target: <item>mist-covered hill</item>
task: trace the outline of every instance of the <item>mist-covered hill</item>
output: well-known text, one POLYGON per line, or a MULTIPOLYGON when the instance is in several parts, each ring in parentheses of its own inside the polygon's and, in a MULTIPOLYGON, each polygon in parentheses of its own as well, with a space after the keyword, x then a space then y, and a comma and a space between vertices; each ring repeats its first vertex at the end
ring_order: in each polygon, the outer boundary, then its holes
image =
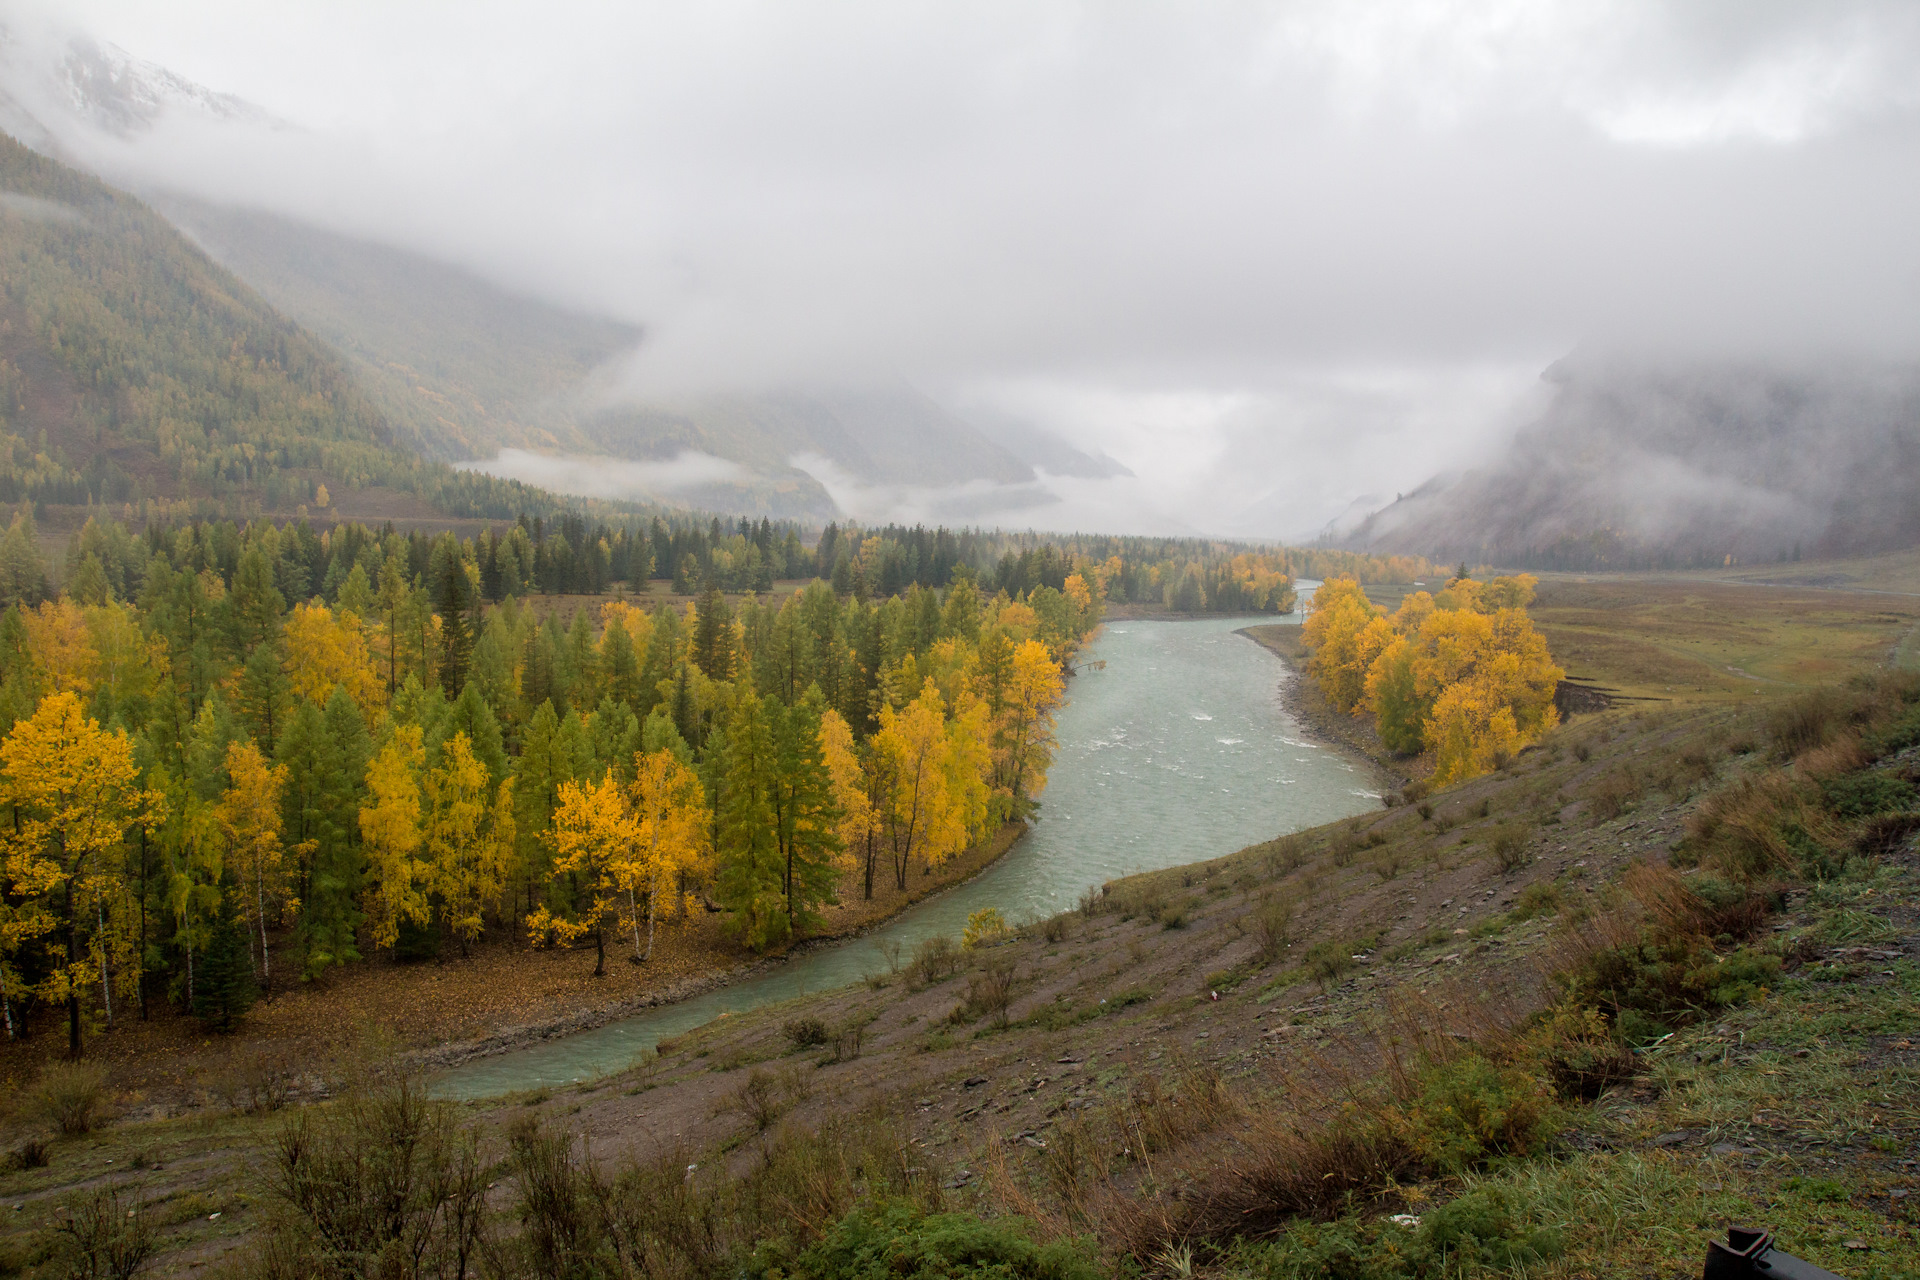
MULTIPOLYGON (((337 350, 360 394, 386 419, 394 443, 430 460, 492 464, 504 449, 671 465, 598 468, 596 492, 612 497, 614 489, 699 507, 825 519, 839 514, 825 487, 795 461, 827 465, 839 481, 872 486, 944 486, 974 481, 1014 484, 1033 479, 1035 464, 1059 475, 1112 475, 1118 464, 1085 455, 1046 433, 999 423, 983 433, 903 383, 675 400, 640 399, 622 390, 618 366, 645 338, 637 326, 515 294, 460 267, 410 250, 334 234, 295 217, 231 207, 144 185, 138 192, 205 251, 284 314, 337 350)), ((207 89, 159 64, 80 39, 57 49, 19 42, 0 28, 0 125, 42 153, 64 161, 99 149, 66 145, 70 138, 109 136, 133 146, 168 119, 184 116, 203 126, 289 128, 249 102, 207 89)), ((584 474, 582 466, 529 468, 550 478, 584 474)))
POLYGON ((1490 466, 1435 479, 1362 521, 1337 540, 1359 550, 1420 552, 1437 558, 1568 569, 1686 567, 1869 553, 1920 545, 1920 366, 1886 364, 1655 360, 1577 353, 1546 370, 1550 397, 1543 411, 1518 433, 1504 456, 1490 466))
POLYGON ((645 339, 639 328, 512 294, 466 271, 401 249, 351 239, 273 214, 163 195, 158 205, 211 254, 285 312, 344 352, 366 394, 389 416, 398 437, 427 456, 454 461, 488 459, 506 449, 665 462, 691 451, 736 465, 722 476, 712 467, 650 473, 667 488, 655 495, 703 506, 827 518, 837 513, 825 489, 794 460, 823 461, 860 484, 944 486, 978 479, 1011 485, 1033 479, 1035 463, 1059 474, 1112 475, 1118 464, 1081 453, 1050 436, 997 424, 991 435, 961 420, 902 382, 856 389, 660 400, 634 398, 618 389, 618 363, 645 339))
POLYGON ((27 500, 60 506, 193 500, 285 511, 318 498, 318 487, 397 490, 448 512, 505 515, 539 505, 522 486, 452 472, 396 444, 386 419, 330 348, 283 316, 140 201, 0 134, 0 502, 27 500))

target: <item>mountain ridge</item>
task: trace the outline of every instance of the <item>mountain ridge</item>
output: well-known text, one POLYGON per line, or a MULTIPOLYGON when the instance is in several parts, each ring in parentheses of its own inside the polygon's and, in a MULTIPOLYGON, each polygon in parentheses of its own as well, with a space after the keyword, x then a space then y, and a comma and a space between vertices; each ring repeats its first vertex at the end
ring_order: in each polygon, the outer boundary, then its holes
POLYGON ((1541 375, 1554 389, 1547 407, 1517 433, 1507 452, 1488 466, 1437 476, 1329 540, 1357 549, 1557 569, 1699 567, 1816 555, 1827 557, 1873 554, 1920 544, 1920 365, 1904 362, 1791 364, 1753 359, 1677 360, 1576 352, 1541 375))

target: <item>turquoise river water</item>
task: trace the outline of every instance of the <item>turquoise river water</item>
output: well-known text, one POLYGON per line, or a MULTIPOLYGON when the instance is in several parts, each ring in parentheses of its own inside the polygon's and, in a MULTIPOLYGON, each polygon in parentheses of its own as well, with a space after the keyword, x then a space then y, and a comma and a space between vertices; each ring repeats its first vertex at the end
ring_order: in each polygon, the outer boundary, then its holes
POLYGON ((1066 909, 1088 888, 1118 876, 1197 861, 1378 806, 1370 774, 1333 750, 1309 743, 1280 703, 1279 688, 1293 676, 1277 658, 1235 630, 1270 617, 1194 621, 1110 622, 1083 658, 1106 665, 1084 670, 1068 684, 1068 702, 1057 722, 1058 747, 1038 820, 1006 855, 973 879, 914 907, 861 938, 804 952, 777 968, 702 996, 534 1046, 472 1061, 437 1078, 434 1091, 447 1097, 478 1097, 575 1081, 626 1067, 657 1043, 720 1015, 856 982, 885 966, 880 944, 896 940, 905 951, 935 933, 958 936, 970 911, 991 905, 1016 924, 1066 909))

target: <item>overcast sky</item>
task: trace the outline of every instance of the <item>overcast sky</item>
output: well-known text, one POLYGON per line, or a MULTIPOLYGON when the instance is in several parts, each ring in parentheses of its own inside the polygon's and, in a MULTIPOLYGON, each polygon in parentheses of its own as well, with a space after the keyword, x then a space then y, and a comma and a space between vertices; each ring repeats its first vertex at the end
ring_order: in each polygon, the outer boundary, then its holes
POLYGON ((63 23, 265 108, 294 129, 213 131, 181 120, 127 148, 100 141, 97 163, 448 257, 517 289, 642 323, 650 334, 632 376, 646 390, 745 389, 902 376, 950 404, 993 403, 1120 459, 1140 478, 1065 499, 1059 522, 1176 527, 1296 535, 1366 494, 1388 498, 1439 468, 1483 457, 1524 412, 1542 366, 1581 343, 1720 351, 1915 353, 1920 326, 1920 5, 1893 3, 1299 3, 569 3, 64 0, 13 14, 16 39, 63 23))

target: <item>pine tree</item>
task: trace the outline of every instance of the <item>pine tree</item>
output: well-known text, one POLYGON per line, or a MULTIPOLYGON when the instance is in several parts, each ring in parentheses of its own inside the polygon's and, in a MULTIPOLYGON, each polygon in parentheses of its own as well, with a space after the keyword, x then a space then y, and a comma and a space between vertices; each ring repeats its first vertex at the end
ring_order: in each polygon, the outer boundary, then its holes
POLYGON ((249 944, 233 900, 243 891, 230 874, 223 882, 218 910, 213 920, 211 931, 198 959, 193 986, 192 1010, 209 1030, 224 1033, 232 1032, 256 998, 257 992, 249 944))

